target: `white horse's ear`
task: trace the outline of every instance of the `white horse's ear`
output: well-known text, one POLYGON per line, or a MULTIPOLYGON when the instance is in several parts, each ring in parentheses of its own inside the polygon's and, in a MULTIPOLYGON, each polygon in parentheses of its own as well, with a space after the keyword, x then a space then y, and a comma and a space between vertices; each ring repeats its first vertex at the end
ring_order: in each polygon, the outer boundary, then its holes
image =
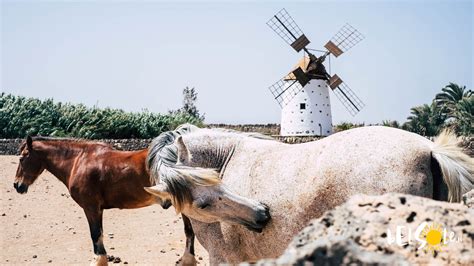
POLYGON ((151 187, 144 187, 145 191, 155 196, 157 196, 163 199, 166 199, 170 197, 166 184, 162 183, 160 183, 156 185, 151 187))
POLYGON ((178 150, 178 158, 177 160, 178 164, 185 164, 185 165, 189 163, 191 155, 190 155, 189 151, 184 143, 182 136, 180 136, 176 139, 176 143, 178 150))

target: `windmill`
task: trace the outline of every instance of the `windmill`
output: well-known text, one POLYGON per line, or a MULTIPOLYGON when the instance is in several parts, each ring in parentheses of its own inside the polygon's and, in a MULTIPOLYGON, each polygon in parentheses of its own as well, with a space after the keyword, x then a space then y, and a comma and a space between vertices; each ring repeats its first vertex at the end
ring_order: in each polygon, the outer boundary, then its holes
POLYGON ((354 117, 365 105, 342 79, 337 74, 331 75, 326 70, 325 61, 327 57, 330 64, 330 55, 338 57, 363 40, 364 36, 349 24, 345 24, 324 46, 326 50, 317 50, 306 48, 310 42, 286 10, 282 9, 268 21, 267 25, 297 52, 304 51, 304 56, 293 70, 271 86, 269 88, 275 99, 282 108, 281 135, 285 136, 298 135, 315 135, 326 136, 332 133, 332 120, 329 90, 333 91, 350 114, 354 117), (320 52, 321 56, 317 56, 310 51, 320 52))

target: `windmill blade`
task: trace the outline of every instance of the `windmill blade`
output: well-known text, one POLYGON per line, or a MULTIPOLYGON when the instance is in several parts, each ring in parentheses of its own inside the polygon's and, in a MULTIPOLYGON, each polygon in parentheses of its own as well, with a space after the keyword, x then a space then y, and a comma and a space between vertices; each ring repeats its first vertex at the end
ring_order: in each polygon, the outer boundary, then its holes
POLYGON ((305 48, 310 42, 293 19, 284 8, 283 8, 268 21, 267 25, 275 32, 288 44, 292 47, 298 52, 305 48))
POLYGON ((288 104, 303 88, 303 86, 295 79, 288 79, 287 76, 274 83, 272 86, 269 87, 270 92, 271 92, 275 99, 282 108, 288 104))
POLYGON ((365 38, 362 34, 350 25, 346 23, 336 35, 334 35, 332 39, 325 45, 325 48, 336 57, 340 56, 342 54, 347 51, 365 38))
POLYGON ((330 78, 329 83, 330 87, 336 95, 339 100, 344 106, 349 113, 354 117, 365 105, 351 89, 348 85, 343 82, 336 74, 330 78))

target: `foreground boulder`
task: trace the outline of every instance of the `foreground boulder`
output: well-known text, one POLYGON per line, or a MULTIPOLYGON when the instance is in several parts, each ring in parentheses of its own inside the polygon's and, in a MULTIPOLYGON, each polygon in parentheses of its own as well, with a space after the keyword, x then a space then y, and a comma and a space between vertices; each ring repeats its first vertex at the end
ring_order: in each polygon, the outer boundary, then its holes
MULTIPOLYGON (((353 197, 346 203, 314 220, 294 238, 282 256, 276 259, 258 261, 258 265, 303 265, 307 264, 330 265, 350 264, 359 265, 409 265, 413 264, 448 265, 474 265, 474 209, 459 203, 449 203, 408 195, 391 193, 381 196, 370 196, 360 195, 353 197)), ((472 202, 473 191, 470 195, 465 195, 465 202, 472 202)))

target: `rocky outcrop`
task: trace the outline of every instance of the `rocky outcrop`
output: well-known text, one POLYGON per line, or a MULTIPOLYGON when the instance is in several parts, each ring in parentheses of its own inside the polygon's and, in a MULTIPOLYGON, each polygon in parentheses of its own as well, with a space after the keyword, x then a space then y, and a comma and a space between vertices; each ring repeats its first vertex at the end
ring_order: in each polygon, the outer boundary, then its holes
MULTIPOLYGON (((399 194, 387 194, 382 196, 371 196, 359 195, 352 198, 347 202, 333 210, 327 212, 321 217, 314 220, 294 238, 282 256, 277 259, 259 261, 258 265, 302 265, 306 264, 329 265, 351 264, 362 265, 408 265, 412 264, 425 265, 474 265, 474 209, 470 208, 459 203, 448 203, 414 196, 399 194)), ((472 205, 474 192, 472 191, 463 197, 467 203, 472 205)))

